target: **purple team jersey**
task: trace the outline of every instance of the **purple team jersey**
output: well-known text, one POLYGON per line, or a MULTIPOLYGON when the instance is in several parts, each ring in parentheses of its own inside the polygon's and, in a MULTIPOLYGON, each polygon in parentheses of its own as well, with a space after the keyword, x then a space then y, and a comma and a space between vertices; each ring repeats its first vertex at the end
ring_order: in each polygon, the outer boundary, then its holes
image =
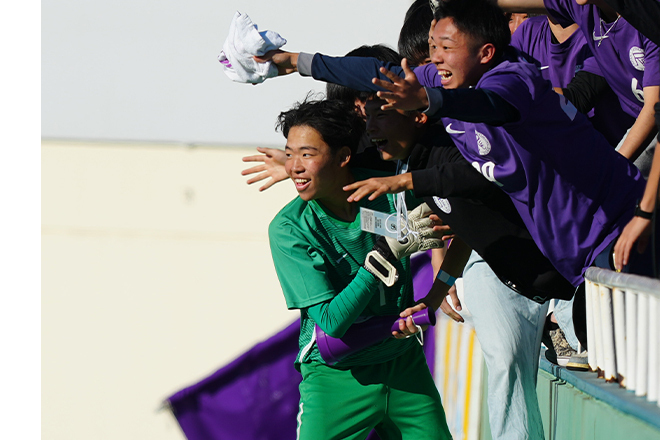
POLYGON ((566 87, 578 71, 583 69, 585 60, 593 56, 585 41, 583 36, 579 31, 574 33, 562 43, 552 43, 552 34, 548 20, 544 15, 526 19, 516 30, 512 36, 511 45, 534 58, 539 64, 539 68, 544 78, 548 79, 554 87, 566 87))
MULTIPOLYGON (((582 33, 578 30, 562 43, 552 41, 552 31, 546 16, 537 16, 525 20, 516 30, 512 36, 511 45, 531 56, 544 77, 550 81, 553 87, 566 88, 577 72, 584 69, 589 72, 599 74, 599 69, 582 33)), ((623 111, 618 99, 612 90, 608 88, 600 97, 592 110, 587 115, 595 128, 603 134, 612 146, 616 146, 636 120, 623 111)))
POLYGON ((641 110, 644 102, 643 87, 660 85, 660 57, 657 46, 628 23, 623 17, 619 17, 615 23, 604 23, 596 5, 577 5, 574 0, 543 0, 546 8, 562 27, 577 23, 585 38, 586 42, 597 61, 600 72, 592 72, 604 76, 620 100, 622 108, 631 116, 636 117, 641 110))
MULTIPOLYGON (((516 108, 521 116, 518 121, 500 126, 466 122, 442 116, 444 126, 465 158, 488 179, 508 193, 536 243, 561 274, 576 286, 584 281, 583 274, 597 256, 617 236, 632 217, 635 201, 641 197, 645 185, 638 170, 625 158, 616 152, 591 125, 585 116, 578 112, 563 96, 556 94, 534 65, 514 56, 501 62, 482 77, 476 87, 495 92, 516 108)), ((441 82, 434 65, 414 70, 423 86, 438 87, 441 82)))

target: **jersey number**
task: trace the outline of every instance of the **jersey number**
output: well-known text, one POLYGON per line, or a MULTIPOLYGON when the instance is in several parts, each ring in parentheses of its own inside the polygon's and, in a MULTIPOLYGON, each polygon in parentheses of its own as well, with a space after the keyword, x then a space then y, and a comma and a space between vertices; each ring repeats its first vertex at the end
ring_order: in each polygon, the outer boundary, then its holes
POLYGON ((474 168, 478 171, 488 180, 494 183, 500 187, 504 186, 496 180, 494 176, 494 170, 495 164, 491 161, 484 163, 482 167, 478 162, 474 161, 472 164, 474 168))
POLYGON ((638 84, 638 80, 635 78, 633 78, 631 84, 632 93, 633 93, 638 100, 642 103, 644 103, 644 94, 643 89, 641 90, 637 88, 638 84))

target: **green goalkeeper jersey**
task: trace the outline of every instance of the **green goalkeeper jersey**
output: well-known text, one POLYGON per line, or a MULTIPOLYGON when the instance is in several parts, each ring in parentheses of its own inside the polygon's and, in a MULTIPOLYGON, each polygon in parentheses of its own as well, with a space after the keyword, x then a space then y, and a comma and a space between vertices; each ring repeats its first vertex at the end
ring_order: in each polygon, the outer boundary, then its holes
MULTIPOLYGON (((371 316, 396 315, 414 303, 409 257, 394 264, 400 276, 392 287, 387 287, 363 267, 367 253, 371 250, 378 236, 361 230, 359 209, 355 221, 347 222, 336 218, 315 201, 305 202, 298 196, 279 212, 269 225, 269 240, 275 268, 289 309, 301 309, 300 351, 296 361, 296 367, 302 362, 323 361, 313 338, 315 323, 307 312, 306 308, 332 299, 353 282, 352 288, 370 289, 372 296, 359 318, 371 316)), ((395 358, 416 343, 415 338, 403 339, 388 338, 347 357, 334 366, 341 367, 379 363, 395 358)), ((358 206, 386 213, 395 213, 393 196, 382 196, 371 202, 365 198, 357 202, 358 206)), ((353 169, 357 181, 372 176, 372 171, 353 169)), ((414 208, 410 202, 408 209, 414 208)))

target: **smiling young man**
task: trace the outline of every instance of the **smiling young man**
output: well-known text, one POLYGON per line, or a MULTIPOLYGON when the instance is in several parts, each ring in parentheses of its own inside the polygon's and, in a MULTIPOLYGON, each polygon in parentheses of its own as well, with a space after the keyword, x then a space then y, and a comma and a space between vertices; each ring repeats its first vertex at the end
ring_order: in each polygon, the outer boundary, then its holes
MULTIPOLYGON (((375 275, 379 265, 366 265, 375 251, 384 256, 393 251, 386 242, 384 250, 376 235, 361 230, 359 208, 364 207, 386 213, 395 212, 393 199, 381 198, 376 202, 348 203, 342 187, 366 175, 364 171, 349 168, 348 164, 363 132, 363 122, 351 106, 335 101, 313 101, 302 103, 280 115, 278 125, 287 139, 285 168, 300 195, 281 210, 269 225, 269 237, 273 259, 288 308, 301 310, 300 352, 295 363, 302 375, 298 430, 298 439, 364 439, 374 428, 383 439, 417 438, 432 439, 451 439, 441 402, 417 338, 390 338, 359 351, 330 366, 324 361, 315 342, 315 325, 332 337, 342 337, 351 325, 374 316, 397 315, 413 303, 412 281, 407 256, 398 261, 391 256, 379 262, 393 266, 398 274, 398 280, 388 284, 375 275)), ((410 335, 418 330, 408 318, 400 324, 401 334, 410 335)))

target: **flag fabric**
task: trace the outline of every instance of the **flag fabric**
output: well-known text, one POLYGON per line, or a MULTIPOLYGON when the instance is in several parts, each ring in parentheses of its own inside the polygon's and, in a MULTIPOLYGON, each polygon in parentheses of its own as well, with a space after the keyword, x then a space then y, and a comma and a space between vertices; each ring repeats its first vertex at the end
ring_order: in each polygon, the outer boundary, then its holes
MULTIPOLYGON (((232 362, 201 381, 170 396, 167 402, 188 440, 291 440, 296 438, 297 417, 299 401, 298 386, 302 376, 293 366, 298 352, 299 321, 296 321, 269 339, 256 345, 232 362)), ((430 263, 430 251, 412 257, 411 265, 416 299, 422 298, 429 290, 433 281, 433 273, 430 263)), ((424 337, 424 350, 430 370, 434 372, 435 344, 434 331, 427 331, 424 337)), ((379 439, 373 431, 368 440, 379 439)))

